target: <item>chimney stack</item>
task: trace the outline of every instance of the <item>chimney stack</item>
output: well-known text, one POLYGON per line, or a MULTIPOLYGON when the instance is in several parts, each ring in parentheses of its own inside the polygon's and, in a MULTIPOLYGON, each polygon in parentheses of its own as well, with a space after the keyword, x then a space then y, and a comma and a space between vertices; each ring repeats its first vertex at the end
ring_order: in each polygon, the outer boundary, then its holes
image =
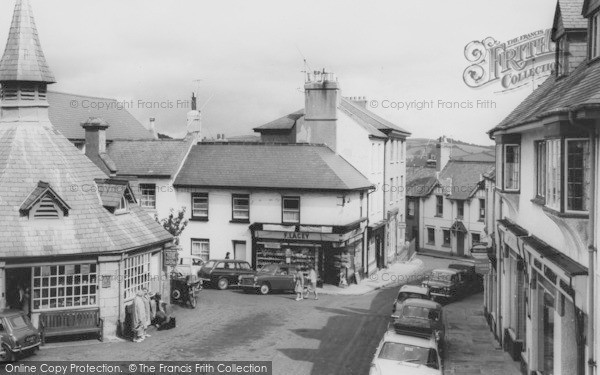
POLYGON ((106 131, 109 127, 109 124, 101 118, 90 118, 85 122, 80 125, 85 129, 85 155, 101 169, 110 176, 115 176, 117 171, 116 165, 110 158, 106 152, 106 131))
POLYGON ((297 141, 302 142, 326 144, 335 152, 337 147, 337 110, 340 99, 340 90, 338 82, 334 74, 326 72, 323 68, 323 71, 316 71, 312 73, 308 73, 305 85, 305 111, 304 122, 297 130, 297 141))
POLYGON ((436 146, 436 170, 441 171, 446 166, 450 159, 451 155, 451 151, 452 145, 447 142, 446 136, 440 137, 436 146))
POLYGON ((154 118, 150 118, 149 121, 149 129, 152 134, 152 136, 155 138, 153 139, 158 139, 158 134, 156 130, 156 119, 154 118))
POLYGON ((188 112, 187 117, 187 136, 193 136, 197 142, 201 141, 202 139, 201 133, 202 131, 201 116, 201 112, 197 108, 197 96, 192 92, 191 105, 192 109, 188 112))

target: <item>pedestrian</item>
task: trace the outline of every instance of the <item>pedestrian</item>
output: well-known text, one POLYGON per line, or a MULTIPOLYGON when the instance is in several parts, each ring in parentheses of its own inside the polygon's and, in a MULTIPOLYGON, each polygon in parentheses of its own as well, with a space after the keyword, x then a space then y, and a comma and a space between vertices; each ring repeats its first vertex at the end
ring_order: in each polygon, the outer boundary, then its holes
POLYGON ((31 296, 30 289, 28 286, 24 291, 22 305, 22 309, 25 314, 29 317, 30 317, 30 306, 31 296))
POLYGON ((19 284, 17 288, 17 296, 16 294, 17 300, 17 309, 22 310, 23 308, 24 302, 24 298, 25 292, 23 287, 22 284, 19 284))
POLYGON ((225 258, 225 259, 229 260, 230 258, 230 252, 227 252, 225 258))
POLYGON ((317 285, 317 272, 316 272, 314 264, 311 264, 308 277, 309 279, 309 283, 305 297, 306 299, 309 296, 311 291, 314 292, 315 298, 313 299, 318 300, 317 285))
MULTIPOLYGON (((147 288, 142 288, 143 294, 143 298, 145 314, 145 325, 146 329, 151 325, 152 317, 153 319, 152 311, 150 294, 147 288)), ((149 337, 151 337, 147 332, 145 329, 144 334, 144 338, 149 337)))
POLYGON ((145 305, 144 298, 144 290, 139 290, 136 294, 133 303, 134 307, 133 312, 134 342, 138 343, 143 341, 146 337, 147 322, 147 318, 145 305))
POLYGON ((295 281, 295 291, 297 296, 295 301, 299 301, 303 299, 304 287, 304 276, 299 267, 297 267, 296 270, 295 277, 294 275, 295 281))

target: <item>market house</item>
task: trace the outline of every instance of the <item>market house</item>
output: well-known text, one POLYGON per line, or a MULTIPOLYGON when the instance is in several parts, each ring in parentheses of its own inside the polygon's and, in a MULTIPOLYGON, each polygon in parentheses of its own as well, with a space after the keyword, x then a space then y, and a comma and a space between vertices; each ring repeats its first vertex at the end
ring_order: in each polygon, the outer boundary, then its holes
MULTIPOLYGON (((17 0, 5 52, 0 63, 0 82, 2 86, 0 108, 0 233, 0 307, 18 308, 19 288, 30 290, 32 322, 38 327, 40 321, 52 321, 55 329, 73 331, 74 325, 62 326, 70 319, 60 319, 68 315, 75 323, 85 317, 97 318, 100 336, 114 336, 120 323, 124 321, 125 306, 131 302, 136 291, 142 288, 160 291, 167 287, 162 256, 164 250, 171 245, 172 236, 139 207, 127 181, 110 178, 55 129, 48 116, 47 85, 56 82, 42 51, 30 5, 27 0, 17 0), (94 185, 98 189, 83 189, 94 185)), ((86 125, 90 128, 104 126, 102 121, 92 120, 86 125)))

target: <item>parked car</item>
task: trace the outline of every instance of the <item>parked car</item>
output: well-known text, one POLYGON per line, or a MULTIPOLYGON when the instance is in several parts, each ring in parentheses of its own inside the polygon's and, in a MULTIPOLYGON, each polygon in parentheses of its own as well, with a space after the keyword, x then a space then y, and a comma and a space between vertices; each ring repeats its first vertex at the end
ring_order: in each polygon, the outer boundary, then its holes
POLYGON ((0 341, 1 345, 0 356, 0 360, 7 362, 11 362, 15 360, 18 355, 25 353, 31 353, 38 349, 41 344, 41 336, 39 330, 33 327, 28 317, 23 311, 17 310, 4 310, 0 312, 0 341))
POLYGON ((398 310, 392 315, 394 328, 399 333, 403 333, 407 334, 416 333, 421 333, 426 337, 433 334, 438 342, 441 349, 445 346, 445 336, 447 323, 441 304, 433 301, 418 298, 411 298, 402 302, 399 306, 398 310))
POLYGON ((268 294, 272 291, 289 291, 293 292, 295 287, 295 279, 294 275, 296 271, 296 265, 280 264, 271 264, 263 267, 254 275, 248 275, 240 276, 239 286, 246 292, 259 292, 264 295, 268 294))
POLYGON ((245 261, 225 259, 223 260, 210 260, 203 265, 198 275, 201 281, 211 286, 216 287, 221 290, 226 290, 229 286, 238 284, 239 275, 254 275, 255 271, 251 267, 249 263, 245 261))
POLYGON ((371 364, 369 375, 393 375, 400 374, 423 375, 443 375, 443 364, 436 340, 432 337, 424 337, 420 336, 399 334, 392 330, 388 330, 384 335, 376 350, 374 357, 371 364))
POLYGON ((447 267, 450 269, 454 269, 465 272, 463 275, 467 291, 474 293, 480 292, 484 290, 484 284, 482 275, 476 272, 475 266, 471 264, 460 264, 451 264, 447 267))
POLYGON ((205 262, 201 257, 192 255, 192 256, 179 257, 178 264, 174 270, 183 276, 194 275, 198 276, 200 271, 203 266, 205 262))
POLYGON ((456 300, 462 296, 465 292, 464 287, 464 281, 461 276, 461 271, 454 269, 437 269, 432 271, 428 278, 422 282, 422 286, 429 288, 430 294, 434 300, 443 300, 447 302, 456 300))
POLYGON ((421 299, 430 300, 431 296, 428 288, 422 286, 412 285, 403 285, 400 289, 396 298, 393 303, 393 307, 392 312, 393 314, 395 312, 399 304, 410 298, 414 298, 421 299))

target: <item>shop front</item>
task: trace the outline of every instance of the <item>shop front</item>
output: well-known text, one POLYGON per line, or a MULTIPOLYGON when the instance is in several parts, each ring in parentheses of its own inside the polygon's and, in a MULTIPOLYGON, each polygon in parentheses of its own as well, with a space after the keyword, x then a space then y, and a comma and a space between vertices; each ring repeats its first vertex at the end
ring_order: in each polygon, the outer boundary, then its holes
POLYGON ((251 226, 253 241, 252 251, 253 265, 258 269, 269 264, 291 264, 297 266, 306 274, 313 264, 319 276, 319 283, 337 285, 356 282, 363 276, 363 254, 365 226, 364 222, 350 228, 345 227, 317 226, 285 226, 269 224, 255 224, 251 226))

